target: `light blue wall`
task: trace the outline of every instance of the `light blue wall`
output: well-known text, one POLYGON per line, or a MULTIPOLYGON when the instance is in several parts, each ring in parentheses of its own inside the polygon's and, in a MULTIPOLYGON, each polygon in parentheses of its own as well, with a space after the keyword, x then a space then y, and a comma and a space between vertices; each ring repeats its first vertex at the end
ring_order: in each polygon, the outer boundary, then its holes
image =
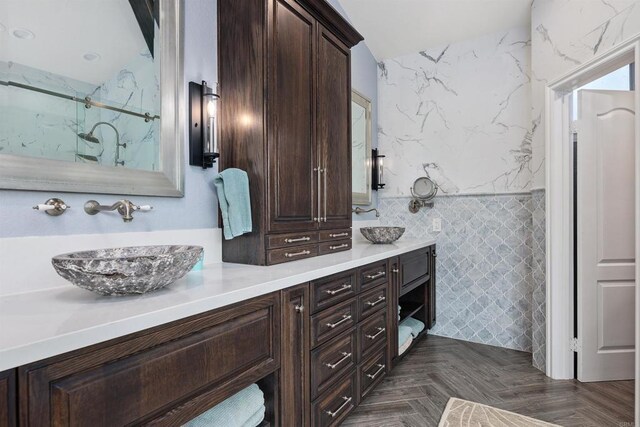
MULTIPOLYGON (((168 198, 51 192, 15 191, 0 190, 0 237, 105 233, 175 229, 209 228, 217 226, 217 200, 211 183, 216 172, 216 168, 205 170, 187 165, 185 173, 185 195, 182 199, 168 198), (153 205, 155 210, 145 213, 138 213, 132 223, 125 224, 118 216, 102 214, 94 216, 85 215, 82 208, 87 200, 94 199, 106 204, 111 203, 124 197, 129 198, 136 203, 153 205), (73 208, 61 217, 51 217, 41 212, 31 210, 32 206, 55 196, 62 198, 73 208)), ((216 2, 209 0, 187 0, 185 4, 185 41, 184 70, 185 90, 189 81, 217 81, 216 2)), ((377 90, 376 61, 363 42, 353 49, 352 68, 352 86, 372 100, 373 108, 374 146, 377 146, 377 90)), ((330 1, 344 16, 344 12, 335 0, 330 1)), ((185 159, 189 155, 185 150, 185 159)))

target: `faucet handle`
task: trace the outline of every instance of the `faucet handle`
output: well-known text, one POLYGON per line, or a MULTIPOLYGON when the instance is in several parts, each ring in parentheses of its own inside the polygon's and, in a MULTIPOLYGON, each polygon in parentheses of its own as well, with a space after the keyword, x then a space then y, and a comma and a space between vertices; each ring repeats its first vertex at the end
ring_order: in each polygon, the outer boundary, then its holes
POLYGON ((149 205, 139 205, 141 206, 134 205, 133 209, 137 211, 149 211, 153 209, 153 206, 149 205))

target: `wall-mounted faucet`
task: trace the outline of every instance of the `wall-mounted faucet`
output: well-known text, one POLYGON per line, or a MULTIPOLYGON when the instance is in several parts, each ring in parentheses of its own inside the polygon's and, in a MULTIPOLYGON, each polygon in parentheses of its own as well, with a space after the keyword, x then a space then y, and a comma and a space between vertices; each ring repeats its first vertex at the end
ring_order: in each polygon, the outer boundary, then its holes
POLYGON ((85 212, 90 215, 95 215, 100 212, 105 211, 112 211, 117 210, 122 217, 124 222, 131 222, 133 219, 132 213, 135 211, 149 211, 153 209, 153 206, 145 205, 140 206, 133 204, 130 200, 123 199, 110 206, 106 205, 102 205, 98 202, 94 200, 90 200, 85 203, 84 208, 85 212))
POLYGON ((377 218, 381 217, 379 212, 376 208, 372 208, 367 210, 365 210, 359 207, 357 207, 351 211, 353 212, 351 213, 360 214, 366 213, 370 212, 375 211, 376 215, 377 218))

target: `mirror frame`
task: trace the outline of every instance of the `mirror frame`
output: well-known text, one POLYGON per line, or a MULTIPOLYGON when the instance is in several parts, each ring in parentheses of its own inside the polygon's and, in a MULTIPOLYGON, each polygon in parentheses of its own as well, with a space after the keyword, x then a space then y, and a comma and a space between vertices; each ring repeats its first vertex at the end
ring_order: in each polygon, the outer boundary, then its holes
MULTIPOLYGON (((366 97, 354 89, 353 88, 351 102, 357 104, 365 109, 365 124, 366 128, 365 141, 366 164, 365 169, 365 175, 367 192, 363 193, 357 192, 352 192, 352 205, 370 205, 372 201, 372 192, 371 183, 372 167, 371 163, 372 149, 372 125, 371 100, 366 97)), ((353 151, 353 140, 351 140, 351 148, 353 151)), ((353 138, 353 128, 352 130, 352 134, 351 138, 353 138)), ((352 162, 352 169, 354 164, 352 162)))
POLYGON ((0 154, 0 189, 116 194, 179 197, 184 196, 184 161, 185 115, 183 66, 184 0, 157 0, 160 8, 160 85, 161 89, 159 162, 160 171, 148 171, 95 165, 14 155, 0 154))

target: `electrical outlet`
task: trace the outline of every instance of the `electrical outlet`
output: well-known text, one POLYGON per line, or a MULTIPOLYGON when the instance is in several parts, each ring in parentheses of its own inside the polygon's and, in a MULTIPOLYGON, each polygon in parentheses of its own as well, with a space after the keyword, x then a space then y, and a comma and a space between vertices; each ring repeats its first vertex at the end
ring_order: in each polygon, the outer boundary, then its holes
POLYGON ((442 223, 441 218, 433 218, 432 223, 432 231, 435 232, 440 232, 442 228, 442 223))

